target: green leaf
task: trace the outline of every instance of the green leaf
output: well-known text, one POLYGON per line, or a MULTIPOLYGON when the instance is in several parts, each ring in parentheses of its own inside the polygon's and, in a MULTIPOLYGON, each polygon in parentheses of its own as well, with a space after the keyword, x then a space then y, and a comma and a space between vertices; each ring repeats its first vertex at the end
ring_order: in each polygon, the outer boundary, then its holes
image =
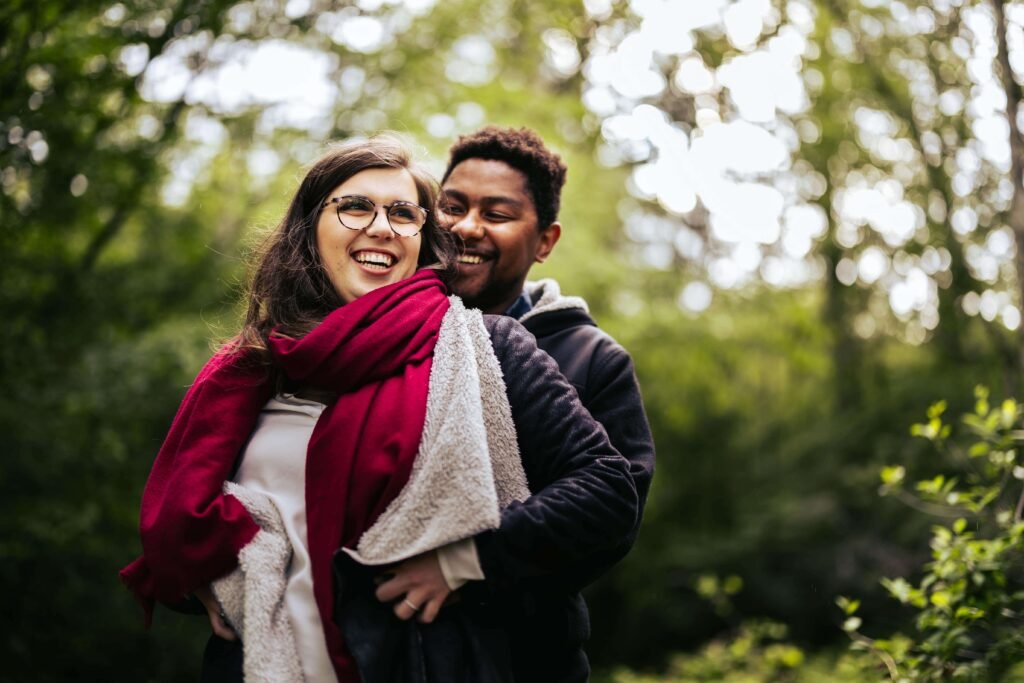
POLYGON ((888 579, 884 577, 881 581, 884 588, 896 599, 902 603, 906 603, 910 600, 912 587, 904 578, 888 579))
POLYGON ((947 402, 944 400, 940 400, 930 406, 927 411, 928 420, 934 420, 940 418, 947 408, 947 402))
POLYGON ((958 518, 953 524, 953 529, 956 534, 962 534, 966 527, 967 521, 963 518, 958 518))
POLYGON ((837 606, 844 611, 845 614, 852 615, 859 609, 861 603, 860 600, 852 599, 840 595, 836 600, 837 606))
POLYGON ((803 652, 800 648, 790 645, 778 646, 778 649, 773 652, 778 658, 782 665, 790 669, 795 669, 801 666, 804 662, 805 656, 803 652))
POLYGON ((930 602, 937 607, 942 608, 949 608, 951 601, 951 594, 945 590, 940 590, 933 593, 930 597, 930 602))
POLYGON ((989 394, 988 388, 980 385, 975 387, 975 395, 976 399, 975 410, 976 414, 983 417, 988 414, 989 410, 988 398, 989 394))
POLYGON ((988 427, 984 418, 976 415, 968 414, 963 417, 963 422, 974 430, 975 432, 984 437, 991 437, 992 435, 991 429, 988 427))
POLYGON ((862 619, 855 616, 851 616, 845 620, 842 626, 843 630, 848 633, 857 631, 862 624, 862 619))
POLYGON ((1004 400, 1001 406, 1001 421, 1003 429, 1009 429, 1016 420, 1018 410, 1016 400, 1009 398, 1004 400))
POLYGON ((991 449, 990 443, 985 442, 978 442, 973 444, 969 450, 969 457, 973 458, 983 456, 989 453, 991 449))
POLYGON ((743 587, 743 581, 741 577, 735 575, 731 575, 726 577, 722 584, 722 589, 726 595, 734 595, 740 592, 743 587))
POLYGON ((695 590, 700 596, 706 599, 710 598, 717 594, 719 589, 719 585, 718 578, 714 575, 710 574, 706 574, 698 577, 695 583, 695 590))
POLYGON ((918 482, 916 486, 917 490, 923 493, 939 494, 946 480, 944 476, 940 474, 929 480, 925 480, 918 482))
POLYGON ((896 486, 902 483, 905 477, 906 471, 903 466, 886 466, 881 471, 881 478, 883 483, 889 486, 896 486))
POLYGON ((955 611, 954 616, 958 619, 973 621, 981 618, 985 615, 984 611, 978 608, 969 606, 961 606, 955 611))

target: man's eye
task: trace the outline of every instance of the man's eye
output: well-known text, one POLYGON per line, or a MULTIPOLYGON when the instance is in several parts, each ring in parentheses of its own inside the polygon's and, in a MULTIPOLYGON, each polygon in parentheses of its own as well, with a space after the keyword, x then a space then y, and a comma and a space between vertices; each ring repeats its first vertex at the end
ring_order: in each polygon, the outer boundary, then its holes
POLYGON ((456 205, 448 204, 442 204, 439 208, 440 211, 448 215, 459 215, 463 212, 462 208, 456 205))
POLYGON ((505 214, 499 213, 489 212, 484 215, 489 220, 501 222, 512 220, 512 217, 505 214))

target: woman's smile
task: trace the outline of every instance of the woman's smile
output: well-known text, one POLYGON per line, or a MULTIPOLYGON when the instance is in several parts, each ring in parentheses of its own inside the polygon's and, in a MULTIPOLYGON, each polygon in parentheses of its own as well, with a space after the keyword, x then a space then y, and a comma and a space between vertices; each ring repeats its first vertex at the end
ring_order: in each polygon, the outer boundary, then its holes
POLYGON ((353 259, 367 270, 374 273, 385 273, 397 262, 398 258, 389 252, 373 250, 359 250, 351 254, 353 259))

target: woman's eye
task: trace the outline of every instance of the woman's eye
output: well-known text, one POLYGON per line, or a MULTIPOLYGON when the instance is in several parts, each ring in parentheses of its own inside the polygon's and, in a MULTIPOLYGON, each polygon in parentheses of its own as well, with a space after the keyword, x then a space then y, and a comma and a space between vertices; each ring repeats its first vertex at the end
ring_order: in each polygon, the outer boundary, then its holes
POLYGON ((389 217, 394 220, 409 222, 413 221, 415 217, 413 209, 406 207, 393 207, 389 213, 389 217))
POLYGON ((345 198, 337 204, 340 211, 348 213, 367 213, 372 212, 374 208, 372 202, 361 198, 345 198))

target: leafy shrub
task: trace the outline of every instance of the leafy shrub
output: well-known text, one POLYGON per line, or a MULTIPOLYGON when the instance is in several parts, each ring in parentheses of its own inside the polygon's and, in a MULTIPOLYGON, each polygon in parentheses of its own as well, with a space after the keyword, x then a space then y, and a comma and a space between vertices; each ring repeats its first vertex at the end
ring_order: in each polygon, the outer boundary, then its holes
POLYGON ((931 530, 931 559, 916 582, 902 576, 882 581, 890 595, 915 611, 913 632, 873 639, 863 634, 858 601, 840 597, 838 604, 847 616, 843 627, 853 640, 853 649, 877 655, 892 681, 999 681, 1024 680, 1018 662, 1024 659, 1024 591, 1022 587, 1024 517, 1024 465, 1020 464, 1020 448, 1024 440, 1022 407, 1011 398, 993 406, 987 388, 976 388, 974 411, 963 417, 961 430, 944 421, 945 401, 929 408, 926 422, 912 426, 911 435, 929 440, 938 452, 947 456, 960 469, 956 476, 937 474, 908 485, 907 469, 900 464, 883 468, 881 494, 895 497, 924 512, 944 519, 931 530))
POLYGON ((858 683, 871 679, 871 668, 862 655, 855 653, 835 654, 826 652, 809 655, 800 647, 787 641, 788 629, 784 624, 766 620, 751 620, 744 623, 727 638, 713 641, 694 653, 675 655, 663 675, 642 674, 623 669, 618 670, 605 680, 611 683, 691 683, 702 682, 741 683, 759 683, 767 681, 783 683, 858 683))

